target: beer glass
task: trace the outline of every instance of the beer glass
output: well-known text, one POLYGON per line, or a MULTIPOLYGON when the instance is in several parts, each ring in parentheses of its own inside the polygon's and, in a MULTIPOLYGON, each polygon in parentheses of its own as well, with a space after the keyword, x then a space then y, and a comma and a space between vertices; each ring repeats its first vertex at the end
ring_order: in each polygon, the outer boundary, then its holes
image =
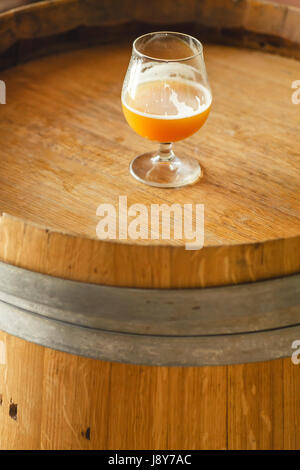
POLYGON ((204 61, 202 44, 196 39, 189 35, 175 32, 164 31, 145 34, 137 38, 133 43, 132 54, 126 75, 124 80, 121 99, 123 112, 128 123, 135 132, 143 137, 159 143, 158 150, 140 155, 133 159, 130 164, 130 172, 139 181, 152 186, 163 187, 181 187, 196 182, 201 175, 201 168, 198 160, 186 155, 177 155, 172 149, 172 143, 187 138, 199 130, 206 121, 211 108, 212 96, 204 61))

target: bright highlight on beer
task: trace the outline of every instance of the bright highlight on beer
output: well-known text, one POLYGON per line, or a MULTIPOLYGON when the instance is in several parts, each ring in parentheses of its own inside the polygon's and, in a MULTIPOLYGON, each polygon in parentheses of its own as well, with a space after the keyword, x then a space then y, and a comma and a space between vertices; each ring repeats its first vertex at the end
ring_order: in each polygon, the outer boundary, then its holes
POLYGON ((173 152, 171 143, 187 138, 199 130, 206 121, 211 108, 212 96, 206 73, 201 42, 190 36, 180 33, 166 32, 158 32, 142 36, 134 42, 132 56, 124 82, 122 93, 122 105, 124 114, 128 123, 136 133, 150 140, 160 142, 160 150, 136 157, 131 163, 130 168, 131 174, 140 181, 154 186, 165 187, 177 187, 196 182, 201 175, 201 169, 198 161, 188 156, 177 157, 173 152))

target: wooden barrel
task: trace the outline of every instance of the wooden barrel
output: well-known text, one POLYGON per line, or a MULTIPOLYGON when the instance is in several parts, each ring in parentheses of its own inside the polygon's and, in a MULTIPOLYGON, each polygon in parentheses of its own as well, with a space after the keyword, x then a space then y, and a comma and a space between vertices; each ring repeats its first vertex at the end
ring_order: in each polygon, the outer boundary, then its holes
POLYGON ((300 149, 299 78, 300 9, 261 1, 221 1, 155 2, 65 0, 58 2, 46 1, 1 14, 0 77, 6 104, 1 106, 0 237, 0 412, 0 447, 9 449, 300 449, 300 366, 295 353, 300 337, 300 281, 299 163, 300 149), (213 108, 206 125, 199 133, 175 146, 178 152, 199 158, 204 175, 196 185, 170 191, 141 185, 131 177, 127 168, 133 156, 154 146, 133 134, 121 113, 120 92, 130 56, 132 39, 143 32, 168 29, 188 32, 204 41, 205 58, 213 93, 213 108), (97 235, 100 204, 109 204, 119 210, 125 196, 127 208, 135 204, 204 205, 204 247, 196 250, 186 249, 185 240, 133 239, 100 240, 97 235))

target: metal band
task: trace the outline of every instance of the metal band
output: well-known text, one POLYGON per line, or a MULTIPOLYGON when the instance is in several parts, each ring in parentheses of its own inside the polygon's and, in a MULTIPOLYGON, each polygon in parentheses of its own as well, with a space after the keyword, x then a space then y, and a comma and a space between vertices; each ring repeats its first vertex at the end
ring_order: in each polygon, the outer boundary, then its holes
POLYGON ((274 359, 292 354, 292 341, 300 339, 300 274, 277 279, 233 286, 198 289, 140 289, 113 287, 71 281, 37 273, 0 262, 0 329, 12 334, 42 345, 72 353, 107 360, 154 365, 213 365, 274 359))
POLYGON ((38 273, 0 262, 0 300, 21 308, 46 317, 79 325, 98 329, 139 334, 188 336, 193 335, 209 335, 250 332, 290 326, 300 323, 300 274, 276 279, 231 286, 190 289, 151 289, 112 287, 72 281, 38 273))
POLYGON ((292 344, 295 340, 300 339, 300 325, 294 327, 247 334, 229 335, 177 337, 125 334, 87 328, 53 320, 27 312, 4 303, 0 301, 0 329, 35 343, 55 349, 79 355, 105 360, 136 364, 174 366, 181 366, 220 365, 261 361, 291 356, 293 351, 292 344))

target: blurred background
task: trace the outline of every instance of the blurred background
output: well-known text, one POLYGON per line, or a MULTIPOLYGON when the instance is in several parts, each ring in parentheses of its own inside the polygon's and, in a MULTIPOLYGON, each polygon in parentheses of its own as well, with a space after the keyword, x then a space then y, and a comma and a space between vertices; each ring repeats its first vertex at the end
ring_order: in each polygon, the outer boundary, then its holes
POLYGON ((14 8, 24 5, 37 2, 37 0, 0 0, 0 12, 14 8))
MULTIPOLYGON (((0 12, 14 8, 24 5, 32 3, 36 3, 39 1, 44 1, 42 0, 0 0, 0 12)), ((291 5, 298 6, 300 7, 300 0, 268 0, 273 2, 274 3, 278 3, 291 5)))

